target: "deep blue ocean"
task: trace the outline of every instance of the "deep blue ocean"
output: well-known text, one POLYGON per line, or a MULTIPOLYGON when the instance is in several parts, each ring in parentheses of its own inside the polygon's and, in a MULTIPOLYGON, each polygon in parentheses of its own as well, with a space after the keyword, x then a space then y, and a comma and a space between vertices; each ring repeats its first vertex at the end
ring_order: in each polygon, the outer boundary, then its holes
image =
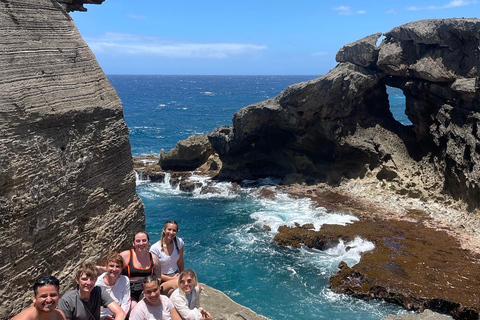
MULTIPOLYGON (((259 185, 270 185, 276 182, 267 180, 247 183, 239 190, 224 182, 215 184, 216 192, 207 194, 197 192, 187 193, 171 188, 168 183, 137 182, 137 190, 145 205, 147 229, 153 242, 159 239, 163 223, 167 220, 174 219, 179 223, 179 235, 185 242, 185 267, 196 270, 200 281, 224 292, 234 300, 258 313, 275 320, 346 319, 377 320, 389 314, 397 314, 406 312, 397 306, 378 301, 367 302, 334 293, 328 289, 328 280, 342 260, 352 265, 358 262, 362 252, 374 249, 373 243, 359 238, 351 243, 342 243, 326 252, 305 248, 291 248, 277 247, 273 241, 278 226, 312 222, 318 230, 325 223, 345 224, 356 220, 353 216, 326 211, 316 207, 309 199, 294 199, 285 194, 277 194, 275 199, 258 198, 259 185), (269 225, 271 232, 263 227, 269 225), (355 248, 346 251, 347 246, 355 248)), ((222 125, 231 125, 232 115, 243 107, 275 96, 289 85, 317 77, 312 76, 137 76, 109 75, 109 79, 122 99, 125 119, 130 131, 130 139, 133 155, 152 154, 158 155, 163 147, 167 152, 179 141, 193 134, 207 133, 222 125)), ((391 110, 397 120, 405 124, 409 123, 404 113, 405 101, 401 91, 389 87, 391 110)))

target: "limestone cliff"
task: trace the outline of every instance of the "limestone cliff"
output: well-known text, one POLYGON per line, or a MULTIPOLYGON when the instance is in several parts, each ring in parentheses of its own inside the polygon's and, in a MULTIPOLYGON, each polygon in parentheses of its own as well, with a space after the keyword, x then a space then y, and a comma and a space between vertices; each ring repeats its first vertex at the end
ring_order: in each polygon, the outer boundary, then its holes
POLYGON ((127 243, 132 230, 145 228, 143 204, 137 195, 127 127, 124 123, 121 102, 99 66, 93 54, 81 37, 67 11, 81 9, 83 3, 99 3, 103 1, 0 0, 0 231, 0 270, 1 319, 5 319, 31 302, 31 285, 36 277, 44 273, 53 273, 65 283, 70 281, 71 273, 84 258, 96 258, 127 243))
POLYGON ((479 125, 480 113, 478 81, 480 19, 437 19, 408 23, 387 32, 381 44, 376 46, 381 34, 372 35, 344 47, 337 54, 338 65, 321 78, 291 86, 275 98, 246 107, 233 116, 233 126, 220 128, 209 134, 209 140, 219 155, 223 165, 218 178, 234 180, 251 179, 269 176, 281 177, 284 183, 297 182, 317 183, 324 182, 336 186, 346 179, 360 179, 365 183, 381 183, 391 191, 412 197, 442 201, 448 198, 461 200, 473 211, 480 203, 480 134, 479 125), (402 89, 406 99, 406 113, 413 125, 404 126, 394 119, 390 111, 386 85, 402 89))

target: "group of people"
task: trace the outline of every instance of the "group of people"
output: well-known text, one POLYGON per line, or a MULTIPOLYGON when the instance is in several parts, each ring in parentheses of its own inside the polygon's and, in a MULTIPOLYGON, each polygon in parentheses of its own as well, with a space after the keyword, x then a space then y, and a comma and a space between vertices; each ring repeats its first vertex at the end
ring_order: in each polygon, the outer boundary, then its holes
POLYGON ((87 261, 82 263, 76 271, 74 278, 78 289, 69 291, 60 297, 60 284, 58 279, 52 276, 45 276, 38 278, 33 287, 33 304, 10 320, 20 320, 46 319, 51 320, 123 320, 128 318, 132 320, 213 320, 212 315, 200 306, 200 295, 201 287, 194 271, 190 269, 185 270, 183 257, 184 243, 181 238, 177 237, 178 223, 172 220, 165 222, 160 240, 150 247, 148 234, 143 231, 135 233, 133 240, 133 249, 111 254, 107 257, 105 266, 99 266, 87 261))

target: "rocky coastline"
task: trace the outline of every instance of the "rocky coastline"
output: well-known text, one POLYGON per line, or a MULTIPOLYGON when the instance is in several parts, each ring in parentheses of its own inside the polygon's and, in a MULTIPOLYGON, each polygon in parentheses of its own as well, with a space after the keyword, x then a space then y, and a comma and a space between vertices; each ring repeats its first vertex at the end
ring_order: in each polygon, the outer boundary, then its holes
MULTIPOLYGON (((479 309, 477 300, 480 290, 477 282, 480 277, 479 265, 480 257, 480 238, 461 225, 449 221, 462 211, 417 199, 410 199, 391 192, 386 192, 378 186, 373 191, 359 182, 349 182, 334 188, 326 184, 307 185, 303 184, 282 185, 275 187, 296 197, 308 197, 327 210, 356 216, 359 220, 346 226, 334 225, 325 225, 318 231, 312 230, 313 226, 307 225, 291 227, 285 226, 279 228, 274 240, 280 246, 307 247, 325 250, 337 245, 340 240, 346 243, 357 237, 371 241, 375 244, 375 250, 365 254, 357 265, 350 267, 343 263, 339 264, 339 272, 330 278, 330 287, 333 291, 350 295, 365 300, 380 299, 403 306, 407 310, 415 311, 416 315, 408 314, 387 319, 451 319, 478 319, 479 309), (437 214, 441 209, 445 212, 440 218, 437 214), (442 313, 429 313, 430 308, 442 313), (442 219, 448 211, 450 219, 442 219)), ((200 188, 200 193, 214 192, 215 188, 210 188, 209 183, 202 185, 188 179, 194 174, 206 174, 215 177, 215 171, 203 171, 199 170, 195 172, 163 171, 156 161, 159 157, 149 156, 145 157, 135 157, 136 171, 149 181, 163 182, 166 175, 171 176, 169 183, 185 192, 191 192, 196 188, 200 188)), ((267 189, 260 195, 266 197, 275 197, 275 193, 267 189)))
MULTIPOLYGON (((479 301, 480 223, 478 205, 480 145, 479 65, 480 19, 437 19, 419 21, 400 26, 383 35, 375 34, 345 46, 337 54, 338 65, 322 78, 290 86, 275 98, 243 108, 233 116, 233 125, 218 128, 206 135, 194 136, 182 141, 168 153, 162 150, 159 161, 146 166, 152 175, 160 179, 167 170, 174 179, 169 181, 186 192, 201 187, 201 192, 209 192, 209 188, 189 181, 188 177, 194 172, 209 175, 215 179, 234 181, 278 176, 282 182, 279 188, 299 197, 309 197, 328 210, 354 214, 360 220, 345 226, 326 225, 316 232, 308 225, 279 228, 275 241, 282 246, 303 246, 324 249, 359 236, 375 243, 375 250, 364 254, 357 266, 349 266, 342 262, 330 282, 330 289, 364 299, 380 299, 397 304, 416 312, 432 309, 458 319, 479 319, 479 301), (406 114, 413 124, 406 126, 396 121, 389 110, 386 86, 400 87, 406 98, 406 114)), ((425 320, 432 317, 432 313, 425 313, 425 320)))
MULTIPOLYGON (((380 33, 347 45, 337 53, 338 66, 321 78, 291 86, 275 98, 244 108, 233 116, 233 126, 217 128, 210 134, 181 141, 170 153, 162 152, 159 159, 137 159, 133 162, 120 100, 67 13, 74 10, 85 11, 84 3, 100 4, 105 0, 3 0, 0 5, 0 31, 4 45, 0 57, 0 184, 1 270, 2 320, 30 303, 29 283, 40 274, 54 273, 65 283, 81 260, 98 258, 113 249, 120 249, 129 243, 129 231, 145 228, 144 207, 135 190, 135 171, 153 181, 162 181, 169 170, 171 183, 188 192, 201 186, 187 179, 194 171, 220 179, 235 181, 273 176, 282 178, 281 188, 298 197, 310 197, 326 209, 355 214, 360 220, 348 226, 327 226, 315 232, 308 225, 280 228, 275 242, 280 245, 326 248, 339 241, 361 236, 375 243, 375 251, 366 253, 355 267, 340 264, 338 273, 331 278, 331 289, 363 299, 383 299, 415 311, 432 309, 446 313, 457 319, 479 319, 479 300, 480 223, 478 207, 480 201, 479 52, 480 19, 443 19, 414 22, 390 30, 379 45, 380 33), (406 113, 412 122, 412 126, 402 126, 392 117, 388 104, 386 85, 400 88, 406 96, 406 113)), ((234 303, 217 291, 205 285, 204 304, 220 319, 266 319, 234 303)), ((427 319, 437 316, 428 311, 419 317, 427 319)), ((202 192, 210 192, 207 184, 202 192)))

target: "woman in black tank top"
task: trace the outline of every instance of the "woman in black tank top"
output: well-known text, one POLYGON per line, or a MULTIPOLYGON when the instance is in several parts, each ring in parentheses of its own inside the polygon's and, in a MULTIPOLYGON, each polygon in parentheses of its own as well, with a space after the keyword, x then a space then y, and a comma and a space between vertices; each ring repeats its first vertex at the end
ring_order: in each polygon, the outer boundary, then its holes
POLYGON ((130 287, 132 304, 130 311, 134 307, 141 298, 141 295, 143 287, 142 282, 145 276, 154 275, 155 267, 151 254, 149 251, 149 235, 144 231, 135 233, 133 241, 133 249, 122 251, 121 255, 124 261, 125 266, 122 273, 130 278, 130 287))

